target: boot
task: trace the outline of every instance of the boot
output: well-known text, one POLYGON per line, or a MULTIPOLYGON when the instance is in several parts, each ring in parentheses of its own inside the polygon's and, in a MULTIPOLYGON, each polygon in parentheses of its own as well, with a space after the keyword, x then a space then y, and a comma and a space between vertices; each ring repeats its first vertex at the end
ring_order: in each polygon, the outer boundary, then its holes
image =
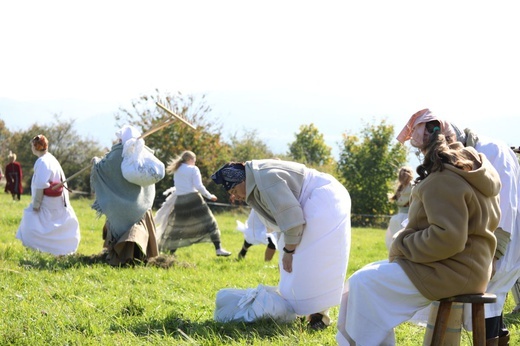
POLYGON ((239 253, 238 256, 239 261, 240 259, 244 259, 246 255, 248 250, 243 247, 239 253))
POLYGON ((499 344, 499 337, 497 336, 498 337, 491 338, 486 340, 486 346, 498 346, 499 344))
POLYGON ((509 330, 507 333, 499 337, 498 342, 498 346, 509 346, 510 335, 509 330))

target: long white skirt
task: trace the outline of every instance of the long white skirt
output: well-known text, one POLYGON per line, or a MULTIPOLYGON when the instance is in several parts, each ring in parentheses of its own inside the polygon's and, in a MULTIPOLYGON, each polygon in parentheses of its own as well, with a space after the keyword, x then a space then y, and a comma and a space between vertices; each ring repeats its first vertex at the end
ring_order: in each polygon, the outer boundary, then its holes
POLYGON ((38 212, 33 211, 32 202, 24 211, 23 216, 17 233, 16 238, 21 240, 24 246, 37 250, 50 253, 56 255, 66 255, 76 252, 80 241, 80 234, 79 223, 74 211, 69 202, 67 202, 67 206, 64 205, 64 198, 43 196, 41 207, 38 212))
MULTIPOLYGON (((281 294, 291 305, 297 315, 306 315, 323 311, 340 304, 350 251, 351 228, 350 219, 351 201, 347 190, 336 180, 329 175, 313 172, 307 178, 300 200, 306 222, 301 241, 293 257, 293 270, 290 274, 284 270, 282 260, 283 252, 280 253, 280 276, 279 289, 281 294)), ((278 248, 284 248, 284 237, 280 237, 278 248)))
POLYGON ((408 320, 418 311, 429 305, 431 301, 421 295, 399 264, 386 261, 380 261, 366 266, 359 270, 350 277, 342 298, 338 320, 338 331, 336 338, 339 345, 348 345, 353 344, 352 340, 359 346, 384 345, 395 345, 395 338, 393 328, 408 320))

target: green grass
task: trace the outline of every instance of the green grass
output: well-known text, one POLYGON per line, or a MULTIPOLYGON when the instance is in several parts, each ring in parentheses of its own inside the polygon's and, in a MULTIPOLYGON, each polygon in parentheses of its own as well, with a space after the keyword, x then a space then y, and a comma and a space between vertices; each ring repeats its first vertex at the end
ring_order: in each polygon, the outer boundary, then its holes
MULTIPOLYGON (((99 254, 102 249, 101 232, 104 220, 97 219, 88 199, 73 200, 72 204, 80 221, 82 239, 77 255, 58 258, 26 249, 14 238, 24 209, 29 203, 29 196, 23 196, 21 202, 13 202, 8 194, 0 194, 0 314, 0 345, 253 345, 335 345, 335 325, 320 332, 310 332, 300 320, 287 324, 266 321, 250 324, 237 323, 221 324, 213 320, 216 293, 223 288, 251 288, 259 284, 276 285, 278 278, 277 256, 269 264, 263 261, 264 246, 253 246, 244 261, 235 260, 243 240, 242 234, 235 230, 235 219, 245 220, 247 215, 238 211, 216 214, 222 233, 223 246, 234 253, 229 258, 216 257, 212 244, 199 244, 177 250, 175 265, 167 269, 142 265, 131 268, 114 268, 102 263, 87 263, 88 256, 99 254)), ((348 275, 368 263, 385 257, 384 231, 377 229, 353 229, 348 275)), ((424 328, 406 323, 396 329, 397 345, 421 345, 424 332, 424 328)), ((520 344, 520 316, 505 315, 512 334, 511 345, 520 344)), ((471 345, 470 335, 463 333, 462 345, 471 345)), ((509 297, 505 311, 511 311, 514 303, 509 297)), ((337 319, 338 307, 331 311, 333 318, 337 319)))

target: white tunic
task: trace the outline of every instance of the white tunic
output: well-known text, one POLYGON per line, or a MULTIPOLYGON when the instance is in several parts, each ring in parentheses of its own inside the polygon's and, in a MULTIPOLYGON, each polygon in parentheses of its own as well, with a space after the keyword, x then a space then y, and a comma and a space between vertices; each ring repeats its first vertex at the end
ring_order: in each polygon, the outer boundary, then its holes
POLYGON ((513 285, 520 276, 520 231, 520 166, 516 156, 506 143, 480 136, 475 149, 479 152, 485 154, 487 158, 499 173, 502 185, 500 193, 500 199, 501 217, 499 225, 503 230, 511 234, 511 240, 504 255, 497 263, 495 274, 489 283, 487 291, 497 295, 497 302, 492 304, 485 304, 485 318, 500 316, 502 312, 506 297, 508 291, 512 289, 513 285))
MULTIPOLYGON (((56 255, 64 255, 76 252, 80 241, 80 236, 79 223, 74 211, 69 201, 68 191, 64 188, 62 197, 52 197, 44 196, 40 208, 37 212, 33 210, 33 201, 24 211, 20 225, 16 235, 16 238, 21 240, 24 246, 56 255)), ((37 189, 43 189, 50 186, 49 181, 60 181, 60 177, 65 178, 60 164, 52 154, 46 153, 35 162, 34 169, 34 173, 31 184, 31 193, 34 199, 37 189)))
MULTIPOLYGON (((291 305, 298 315, 305 315, 323 311, 340 304, 348 263, 350 250, 351 228, 350 219, 351 201, 347 190, 336 180, 330 176, 313 170, 306 170, 306 175, 299 201, 302 207, 304 216, 306 222, 302 238, 293 257, 292 266, 293 270, 290 274, 283 269, 283 252, 280 252, 279 264, 280 268, 280 276, 279 289, 281 294, 291 305)), ((280 237, 278 245, 279 250, 285 246, 284 237, 280 237)))

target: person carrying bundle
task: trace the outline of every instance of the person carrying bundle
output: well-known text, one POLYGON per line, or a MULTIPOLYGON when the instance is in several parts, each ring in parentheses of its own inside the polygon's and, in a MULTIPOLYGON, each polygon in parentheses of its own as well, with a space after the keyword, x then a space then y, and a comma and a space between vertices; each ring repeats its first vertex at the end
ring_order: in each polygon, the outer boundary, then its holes
POLYGON ((106 216, 106 222, 103 229, 104 246, 107 252, 107 261, 113 266, 132 264, 138 261, 146 261, 151 258, 158 256, 158 249, 155 234, 155 226, 151 209, 155 198, 155 184, 140 186, 125 179, 122 168, 124 159, 123 154, 124 146, 127 141, 138 139, 142 134, 134 127, 125 124, 116 134, 119 140, 103 158, 94 157, 92 160, 91 185, 96 197, 92 207, 98 214, 106 216))

